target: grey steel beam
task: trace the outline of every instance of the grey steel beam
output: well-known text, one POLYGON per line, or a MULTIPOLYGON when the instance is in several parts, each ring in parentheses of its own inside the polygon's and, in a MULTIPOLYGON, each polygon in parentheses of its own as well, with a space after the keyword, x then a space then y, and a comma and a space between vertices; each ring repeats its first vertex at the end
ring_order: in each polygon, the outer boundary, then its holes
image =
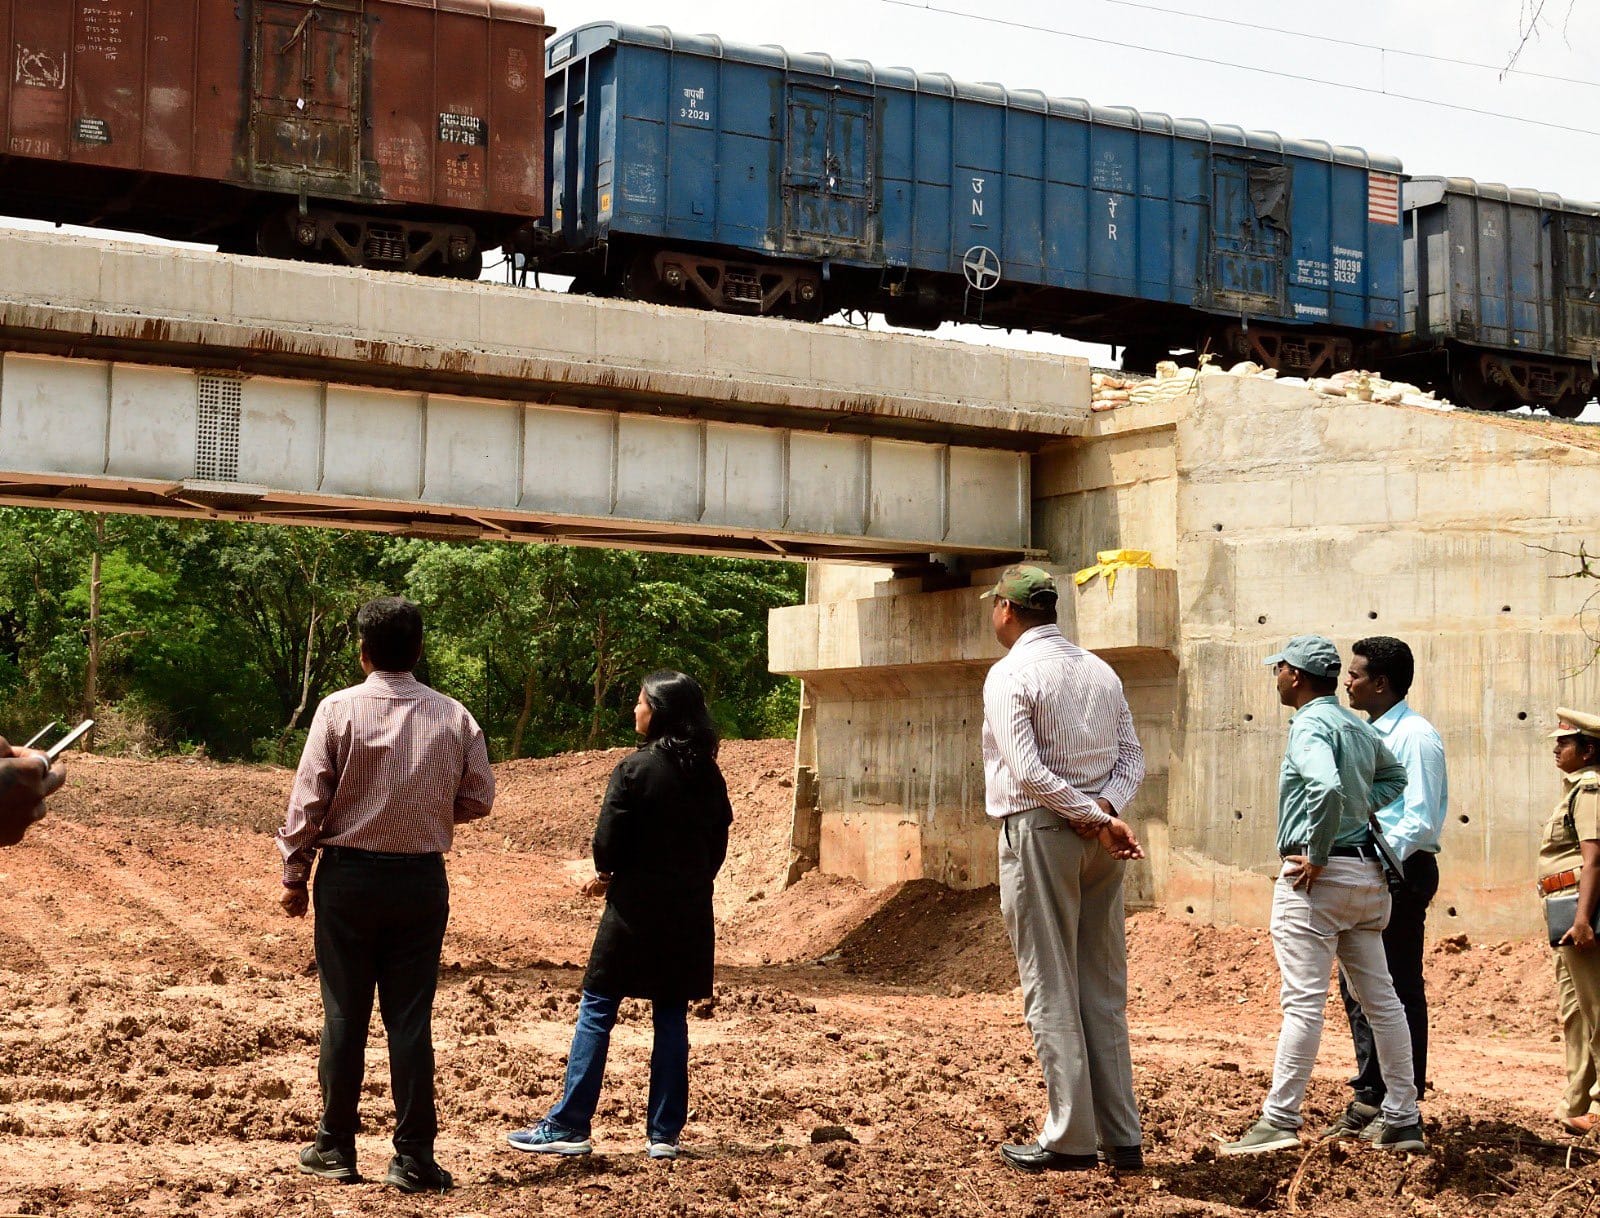
POLYGON ((1007 558, 1030 553, 1030 458, 1025 452, 478 397, 208 372, 190 368, 9 353, 0 358, 0 503, 306 524, 465 540, 481 538, 896 564, 922 563, 934 552, 1007 558))

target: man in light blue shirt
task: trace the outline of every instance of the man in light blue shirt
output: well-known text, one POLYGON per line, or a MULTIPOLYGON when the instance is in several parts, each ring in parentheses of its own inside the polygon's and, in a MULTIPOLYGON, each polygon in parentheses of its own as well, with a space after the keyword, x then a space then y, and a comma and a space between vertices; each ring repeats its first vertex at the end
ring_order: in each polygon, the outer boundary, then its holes
MULTIPOLYGON (((1448 780, 1442 739, 1433 726, 1405 702, 1414 676, 1414 658, 1407 644, 1389 636, 1374 636, 1355 642, 1345 686, 1351 709, 1368 714, 1372 727, 1407 772, 1405 792, 1375 813, 1384 838, 1402 864, 1405 884, 1392 892, 1392 911, 1382 939, 1396 994, 1404 1007, 1412 1044, 1416 1087, 1420 1096, 1425 1086, 1428 1033, 1427 1008, 1423 969, 1426 912, 1440 882, 1436 855, 1448 808, 1448 780)), ((1342 969, 1339 980, 1355 1046, 1357 1073, 1350 1081, 1354 1096, 1345 1113, 1327 1130, 1327 1136, 1354 1135, 1378 1117, 1386 1093, 1370 1027, 1342 969)))

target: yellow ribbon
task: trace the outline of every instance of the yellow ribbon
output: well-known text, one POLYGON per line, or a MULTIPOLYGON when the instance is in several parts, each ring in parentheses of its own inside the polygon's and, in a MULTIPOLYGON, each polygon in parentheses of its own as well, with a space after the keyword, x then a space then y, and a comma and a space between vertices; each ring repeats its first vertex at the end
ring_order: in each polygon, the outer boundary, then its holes
POLYGON ((1126 569, 1148 569, 1154 567, 1150 551, 1123 549, 1096 552, 1097 564, 1077 571, 1074 576, 1074 584, 1081 587, 1101 575, 1105 576, 1108 595, 1113 594, 1118 571, 1126 569))

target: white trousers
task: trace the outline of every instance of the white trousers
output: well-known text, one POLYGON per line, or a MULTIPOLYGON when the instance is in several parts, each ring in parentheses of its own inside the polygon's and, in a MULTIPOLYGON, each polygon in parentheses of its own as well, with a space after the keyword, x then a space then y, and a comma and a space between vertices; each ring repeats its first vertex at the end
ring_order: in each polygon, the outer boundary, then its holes
POLYGON ((1278 1128, 1297 1129, 1302 1125, 1300 1110, 1318 1052, 1334 962, 1340 963, 1371 1027, 1387 1093, 1382 1106, 1383 1120, 1392 1125, 1407 1125, 1419 1121, 1409 1027, 1390 978, 1381 934, 1389 918, 1390 899, 1379 864, 1371 859, 1334 857, 1309 890, 1293 888, 1289 876, 1280 874, 1275 886, 1271 918, 1271 934, 1281 975, 1282 1026, 1277 1047, 1272 1088, 1262 1109, 1267 1121, 1278 1128))

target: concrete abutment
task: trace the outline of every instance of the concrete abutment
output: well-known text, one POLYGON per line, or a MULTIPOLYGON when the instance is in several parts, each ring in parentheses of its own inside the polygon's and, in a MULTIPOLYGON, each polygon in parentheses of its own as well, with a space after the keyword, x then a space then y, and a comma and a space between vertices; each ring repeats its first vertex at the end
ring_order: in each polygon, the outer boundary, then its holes
MULTIPOLYGON (((1051 445, 1032 458, 1033 545, 1048 553, 1063 584, 1062 629, 1111 663, 1124 681, 1147 756, 1149 776, 1131 811, 1151 858, 1130 872, 1130 900, 1201 921, 1261 925, 1267 920, 1274 858, 1275 787, 1287 717, 1260 662, 1287 636, 1314 630, 1348 647, 1366 634, 1394 634, 1412 645, 1419 669, 1411 700, 1443 733, 1453 781, 1431 933, 1505 937, 1533 930, 1540 915, 1531 884, 1541 825, 1559 787, 1545 737, 1555 704, 1600 706, 1600 672, 1586 604, 1600 584, 1568 577, 1578 564, 1564 555, 1598 542, 1600 435, 1538 419, 1516 420, 1330 398, 1268 380, 1206 376, 1192 397, 1095 416, 1086 434, 1051 445), (1122 571, 1113 591, 1103 577, 1073 589, 1069 575, 1103 549, 1149 549, 1157 569, 1122 571)), ((807 604, 772 614, 771 667, 806 681, 798 757, 795 873, 812 864, 874 884, 926 877, 962 889, 996 882, 995 833, 984 816, 980 735, 982 675, 1000 652, 978 597, 994 572, 980 569, 927 581, 825 565, 813 571, 807 604)))

